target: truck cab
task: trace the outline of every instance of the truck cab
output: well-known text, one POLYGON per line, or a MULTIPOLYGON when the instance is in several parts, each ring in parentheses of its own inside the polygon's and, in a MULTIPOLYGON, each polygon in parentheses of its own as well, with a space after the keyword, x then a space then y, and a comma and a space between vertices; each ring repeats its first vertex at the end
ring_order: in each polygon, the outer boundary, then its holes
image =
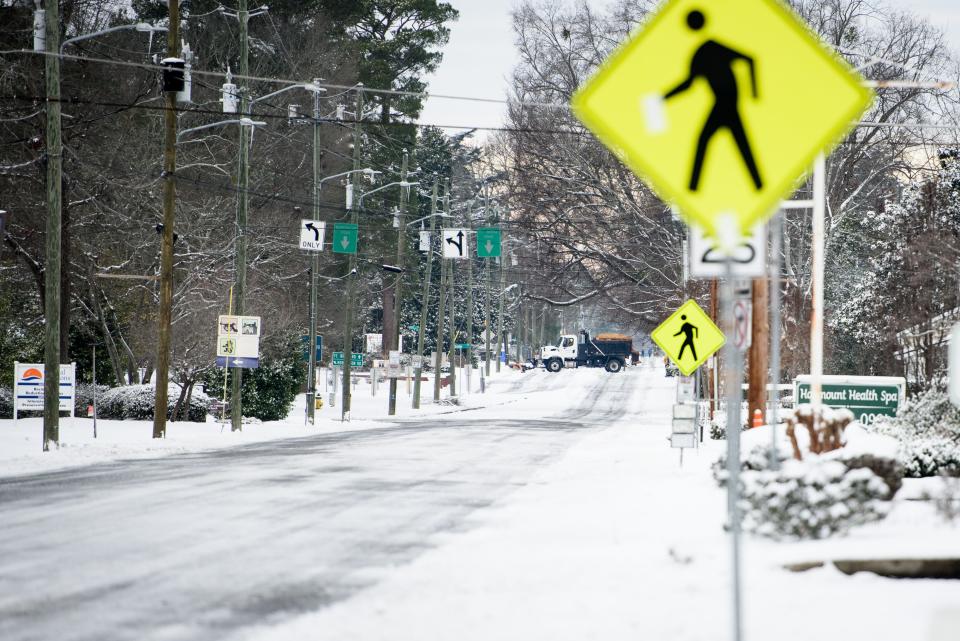
POLYGON ((562 335, 555 346, 546 346, 542 348, 540 356, 544 366, 548 371, 557 372, 564 368, 587 367, 603 367, 609 372, 617 372, 621 371, 630 355, 631 346, 629 341, 591 340, 589 333, 582 329, 578 335, 562 335))

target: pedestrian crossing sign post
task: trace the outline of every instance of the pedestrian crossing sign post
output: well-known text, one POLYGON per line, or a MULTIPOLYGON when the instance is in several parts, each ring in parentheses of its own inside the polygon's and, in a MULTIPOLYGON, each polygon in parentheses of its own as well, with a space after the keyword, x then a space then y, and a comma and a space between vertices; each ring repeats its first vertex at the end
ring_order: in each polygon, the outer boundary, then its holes
POLYGON ((622 45, 573 97, 572 109, 594 134, 689 222, 701 225, 710 237, 744 233, 773 214, 779 201, 791 193, 819 153, 839 141, 870 105, 874 94, 847 63, 826 48, 786 4, 778 0, 672 0, 664 4, 635 36, 622 45))
POLYGON ((694 300, 690 299, 685 303, 651 333, 651 337, 654 341, 675 364, 684 376, 689 376, 722 347, 726 340, 724 335, 707 314, 694 300))

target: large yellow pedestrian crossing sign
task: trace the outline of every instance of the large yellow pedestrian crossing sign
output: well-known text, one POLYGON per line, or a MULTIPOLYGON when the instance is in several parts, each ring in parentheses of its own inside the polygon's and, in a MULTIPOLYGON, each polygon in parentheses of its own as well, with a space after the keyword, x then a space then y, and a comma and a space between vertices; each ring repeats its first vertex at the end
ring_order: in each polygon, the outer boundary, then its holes
POLYGON ((579 118, 620 158, 690 222, 699 223, 712 237, 723 220, 738 223, 743 234, 773 213, 779 201, 789 195, 819 153, 840 140, 872 102, 872 92, 863 85, 863 79, 842 60, 830 52, 786 5, 777 0, 671 0, 665 4, 634 37, 620 47, 574 97, 572 107, 579 118))
POLYGON ((725 343, 725 336, 704 311, 694 300, 690 299, 652 332, 651 337, 685 376, 689 376, 725 343))

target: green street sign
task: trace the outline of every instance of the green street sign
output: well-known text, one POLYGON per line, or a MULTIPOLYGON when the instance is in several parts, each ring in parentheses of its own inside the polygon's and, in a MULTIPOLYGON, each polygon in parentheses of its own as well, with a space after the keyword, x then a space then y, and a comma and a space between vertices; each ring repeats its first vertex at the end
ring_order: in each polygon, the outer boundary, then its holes
POLYGON ((471 348, 469 347, 471 346, 467 343, 456 343, 455 346, 456 349, 460 349, 462 350, 471 348))
MULTIPOLYGON (((862 424, 870 425, 880 416, 894 417, 904 401, 906 382, 904 378, 895 377, 847 376, 834 376, 828 375, 822 377, 822 403, 830 408, 844 408, 853 412, 856 420, 862 424)), ((794 383, 796 404, 809 404, 811 399, 810 376, 798 376, 794 383)))
POLYGON ((492 258, 501 256, 501 230, 498 228, 481 228, 476 231, 477 251, 477 256, 481 258, 492 258))
MULTIPOLYGON (((344 354, 342 351, 332 352, 332 357, 331 364, 336 367, 344 366, 344 354)), ((359 353, 351 353, 351 367, 363 367, 363 354, 359 353)))
POLYGON ((358 236, 358 225, 349 223, 334 223, 332 245, 334 253, 353 254, 357 254, 358 236))

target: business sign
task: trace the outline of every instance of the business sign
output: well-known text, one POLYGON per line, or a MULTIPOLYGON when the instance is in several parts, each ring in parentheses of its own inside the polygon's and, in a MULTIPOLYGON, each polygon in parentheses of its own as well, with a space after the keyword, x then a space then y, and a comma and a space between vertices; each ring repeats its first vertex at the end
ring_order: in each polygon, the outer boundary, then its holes
POLYGON ((216 365, 220 367, 239 368, 256 368, 259 364, 259 341, 261 333, 261 317, 255 316, 220 315, 218 319, 216 365))
MULTIPOLYGON (((24 363, 14 362, 14 421, 19 411, 44 411, 44 364, 24 363)), ((76 391, 75 363, 60 365, 60 384, 59 411, 68 412, 74 417, 74 402, 76 391)))
MULTIPOLYGON (((852 411, 857 421, 866 425, 872 424, 881 416, 894 417, 905 399, 906 380, 901 377, 837 376, 822 376, 821 380, 822 386, 822 404, 832 408, 844 408, 852 411)), ((810 376, 804 375, 796 378, 794 385, 796 404, 810 404, 811 395, 810 376)))

